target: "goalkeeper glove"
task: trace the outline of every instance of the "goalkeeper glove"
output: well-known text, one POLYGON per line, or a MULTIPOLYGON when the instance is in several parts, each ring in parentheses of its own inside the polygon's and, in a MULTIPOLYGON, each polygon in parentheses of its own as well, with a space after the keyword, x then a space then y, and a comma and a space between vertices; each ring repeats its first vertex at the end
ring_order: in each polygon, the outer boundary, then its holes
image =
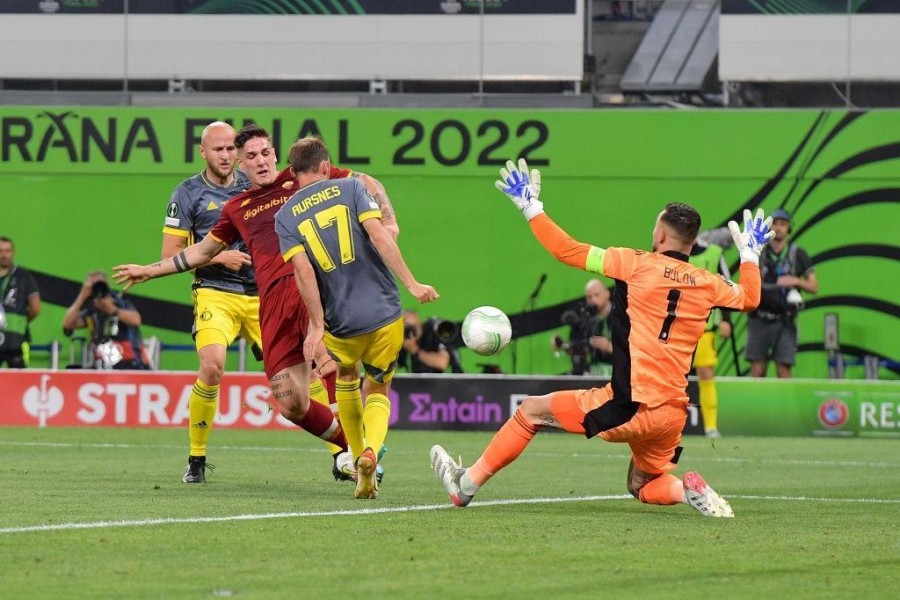
POLYGON ((766 244, 776 233, 769 229, 773 220, 771 216, 765 219, 763 211, 760 207, 754 218, 750 210, 745 209, 743 214, 744 226, 744 232, 740 231, 738 224, 734 221, 729 221, 728 226, 736 246, 739 251, 741 262, 751 262, 758 265, 760 255, 766 244))
POLYGON ((507 161, 506 167, 500 169, 500 180, 495 181, 495 187, 508 196, 525 217, 529 221, 538 215, 543 213, 543 204, 538 200, 541 184, 540 172, 535 168, 529 173, 527 164, 524 158, 520 158, 518 162, 518 169, 512 161, 507 161))

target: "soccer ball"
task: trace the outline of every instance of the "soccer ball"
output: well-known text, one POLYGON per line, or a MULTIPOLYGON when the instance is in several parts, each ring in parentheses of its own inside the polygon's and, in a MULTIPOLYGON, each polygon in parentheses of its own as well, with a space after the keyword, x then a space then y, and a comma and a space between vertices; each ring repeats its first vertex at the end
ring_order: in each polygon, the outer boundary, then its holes
POLYGON ((497 354, 510 342, 512 331, 509 319, 500 309, 490 306, 483 306, 473 309, 465 318, 462 325, 462 337, 466 346, 477 354, 485 356, 497 354))

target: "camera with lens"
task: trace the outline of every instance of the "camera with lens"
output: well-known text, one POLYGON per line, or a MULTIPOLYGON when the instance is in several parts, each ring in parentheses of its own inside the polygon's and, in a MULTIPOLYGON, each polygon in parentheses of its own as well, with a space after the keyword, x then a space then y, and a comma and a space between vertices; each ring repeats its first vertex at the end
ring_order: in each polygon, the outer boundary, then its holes
POLYGON ((459 341, 459 327, 455 322, 435 317, 426 320, 423 324, 423 331, 422 338, 423 342, 429 337, 429 341, 435 341, 445 345, 458 345, 459 341))
MULTIPOLYGON (((422 322, 422 334, 416 341, 420 349, 426 352, 433 352, 444 349, 450 356, 449 368, 455 373, 463 373, 458 347, 461 343, 460 326, 455 322, 436 317, 432 317, 422 322)), ((412 372, 442 372, 439 370, 432 371, 429 365, 414 360, 412 366, 412 372)), ((408 339, 416 339, 415 326, 407 325, 404 329, 404 336, 408 339)))
POLYGON ((101 280, 93 283, 91 290, 90 298, 93 300, 101 299, 111 295, 111 290, 107 282, 101 280))
POLYGON ((593 334, 594 323, 597 312, 596 306, 583 304, 575 308, 564 312, 561 317, 562 323, 570 327, 569 342, 564 342, 560 336, 554 336, 554 346, 567 352, 572 362, 572 375, 582 375, 590 372, 592 349, 590 345, 590 339, 593 334))

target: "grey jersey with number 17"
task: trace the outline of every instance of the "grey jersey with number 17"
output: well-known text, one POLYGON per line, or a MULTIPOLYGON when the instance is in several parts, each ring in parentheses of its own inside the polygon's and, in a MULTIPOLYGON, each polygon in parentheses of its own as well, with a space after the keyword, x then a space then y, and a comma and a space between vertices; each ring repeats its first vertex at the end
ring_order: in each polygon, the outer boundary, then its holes
POLYGON ((324 309, 326 328, 332 335, 343 338, 356 336, 373 331, 398 319, 402 313, 398 288, 390 271, 372 244, 362 222, 372 218, 381 218, 381 210, 359 179, 349 178, 320 181, 300 189, 276 214, 275 225, 283 258, 288 261, 299 252, 306 252, 315 270, 324 309))

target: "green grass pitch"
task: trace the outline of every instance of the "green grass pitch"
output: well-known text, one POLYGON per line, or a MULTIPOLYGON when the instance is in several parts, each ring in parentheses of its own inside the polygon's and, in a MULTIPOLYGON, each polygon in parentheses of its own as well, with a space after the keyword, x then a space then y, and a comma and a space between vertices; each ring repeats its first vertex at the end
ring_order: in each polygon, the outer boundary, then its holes
POLYGON ((179 483, 187 455, 187 432, 181 429, 0 429, 0 597, 5 599, 82 598, 367 598, 691 598, 896 598, 900 565, 900 446, 896 440, 750 438, 686 439, 679 472, 696 468, 732 504, 736 519, 706 519, 686 506, 652 507, 625 496, 626 447, 564 434, 540 434, 520 459, 492 480, 466 510, 452 507, 430 470, 428 452, 434 442, 472 463, 491 436, 485 433, 391 432, 385 481, 378 501, 354 501, 352 485, 332 480, 329 455, 313 437, 297 432, 214 430, 208 460, 218 467, 204 486, 179 483))

